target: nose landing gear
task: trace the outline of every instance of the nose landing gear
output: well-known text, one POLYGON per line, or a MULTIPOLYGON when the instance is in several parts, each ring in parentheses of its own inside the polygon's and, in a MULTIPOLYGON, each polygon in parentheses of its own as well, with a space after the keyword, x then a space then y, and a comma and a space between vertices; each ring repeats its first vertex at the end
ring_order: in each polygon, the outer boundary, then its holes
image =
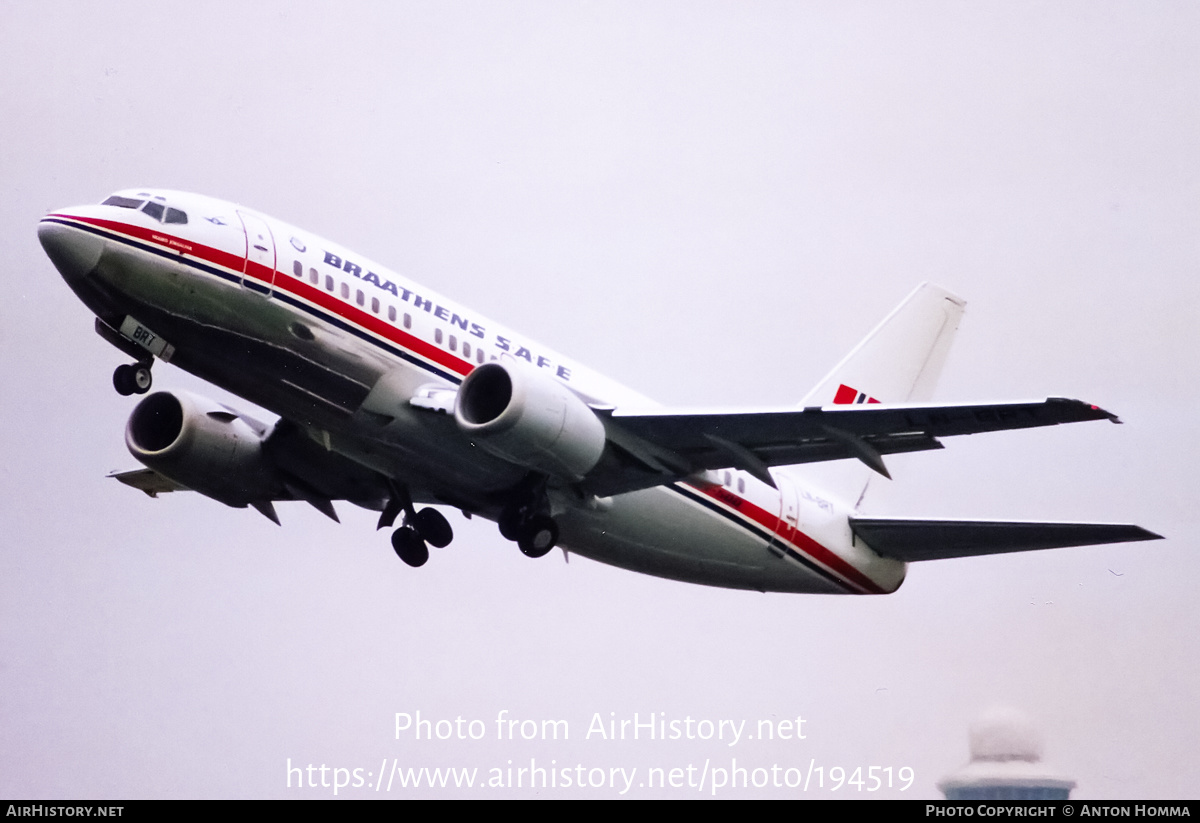
POLYGON ((113 374, 113 384, 116 391, 123 396, 135 394, 144 394, 149 391, 153 381, 149 363, 140 363, 124 364, 117 367, 113 374))

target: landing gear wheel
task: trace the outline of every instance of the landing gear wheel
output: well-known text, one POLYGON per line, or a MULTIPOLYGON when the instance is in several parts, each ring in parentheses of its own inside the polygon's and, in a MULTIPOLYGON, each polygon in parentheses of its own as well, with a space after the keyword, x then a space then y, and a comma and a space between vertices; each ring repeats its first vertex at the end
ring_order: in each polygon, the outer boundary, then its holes
POLYGON ((551 517, 543 515, 537 515, 529 519, 522 529, 518 539, 518 545, 523 554, 532 558, 539 558, 544 556, 555 547, 558 537, 558 528, 556 523, 551 517))
POLYGON ((437 548, 442 548, 450 544, 453 538, 452 528, 444 516, 438 510, 431 508, 425 508, 416 513, 412 524, 421 537, 429 544, 437 548))
POLYGON ((410 527, 406 526, 396 530, 391 537, 393 547, 397 555, 408 565, 414 567, 419 567, 425 564, 429 557, 428 547, 416 530, 410 527))
POLYGON ((149 367, 139 365, 131 367, 135 394, 144 394, 149 391, 153 381, 151 371, 149 367))
POLYGON ((498 527, 501 534, 506 540, 517 540, 520 535, 522 526, 525 521, 522 511, 516 507, 510 507, 503 510, 498 521, 498 527))
POLYGON ((115 369, 112 380, 114 388, 120 395, 125 396, 131 395, 135 392, 137 387, 134 375, 134 366, 122 364, 115 369))
POLYGON ((149 390, 152 384, 152 375, 149 367, 136 364, 125 364, 116 368, 113 374, 113 385, 116 391, 123 396, 134 394, 144 394, 149 390))

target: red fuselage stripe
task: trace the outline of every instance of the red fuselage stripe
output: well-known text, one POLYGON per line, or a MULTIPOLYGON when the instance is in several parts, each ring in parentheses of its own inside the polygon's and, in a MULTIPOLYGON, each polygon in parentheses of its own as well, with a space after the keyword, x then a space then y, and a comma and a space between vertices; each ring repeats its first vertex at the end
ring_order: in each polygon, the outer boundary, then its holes
POLYGON ((794 548, 848 583, 870 593, 885 593, 884 589, 867 577, 863 573, 833 552, 801 531, 791 526, 777 516, 757 506, 746 498, 738 496, 722 486, 714 484, 705 486, 686 484, 691 488, 727 508, 733 508, 738 514, 759 525, 794 548), (736 499, 737 506, 731 506, 725 498, 728 494, 736 499))
POLYGON ((173 253, 194 258, 219 267, 238 277, 248 276, 270 289, 288 292, 293 296, 373 333, 420 357, 443 367, 463 377, 474 367, 473 363, 462 359, 394 326, 383 318, 338 299, 335 295, 281 271, 272 272, 269 267, 254 263, 248 266, 246 258, 209 246, 177 238, 160 231, 98 218, 82 218, 69 215, 49 215, 84 223, 161 247, 173 253))

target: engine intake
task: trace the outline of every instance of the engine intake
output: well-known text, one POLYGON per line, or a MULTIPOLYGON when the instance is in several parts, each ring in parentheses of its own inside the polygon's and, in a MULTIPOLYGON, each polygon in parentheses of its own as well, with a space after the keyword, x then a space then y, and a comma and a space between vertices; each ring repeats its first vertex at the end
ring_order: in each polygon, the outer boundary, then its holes
POLYGON ((580 480, 600 461, 606 442, 604 426, 592 409, 564 385, 539 371, 509 362, 493 362, 476 367, 464 380, 457 393, 454 414, 460 429, 472 437, 481 448, 508 461, 556 476, 580 480))
POLYGON ((158 392, 148 396, 135 407, 126 426, 126 444, 132 455, 145 465, 174 481, 230 506, 243 507, 253 501, 279 499, 279 484, 263 454, 262 435, 236 414, 208 399, 181 392, 158 392))

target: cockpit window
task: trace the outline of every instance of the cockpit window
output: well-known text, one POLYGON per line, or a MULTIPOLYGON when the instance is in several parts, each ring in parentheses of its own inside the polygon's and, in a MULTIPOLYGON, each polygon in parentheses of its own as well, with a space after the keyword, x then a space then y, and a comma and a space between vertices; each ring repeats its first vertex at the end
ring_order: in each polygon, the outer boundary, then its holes
POLYGON ((103 201, 102 205, 119 206, 117 207, 136 209, 145 201, 139 199, 130 198, 117 195, 113 195, 103 201))
POLYGON ((138 209, 158 221, 169 224, 188 224, 187 212, 166 206, 161 202, 164 198, 146 193, 142 193, 140 198, 134 198, 118 195, 113 195, 104 200, 102 205, 107 205, 133 209, 138 209))

